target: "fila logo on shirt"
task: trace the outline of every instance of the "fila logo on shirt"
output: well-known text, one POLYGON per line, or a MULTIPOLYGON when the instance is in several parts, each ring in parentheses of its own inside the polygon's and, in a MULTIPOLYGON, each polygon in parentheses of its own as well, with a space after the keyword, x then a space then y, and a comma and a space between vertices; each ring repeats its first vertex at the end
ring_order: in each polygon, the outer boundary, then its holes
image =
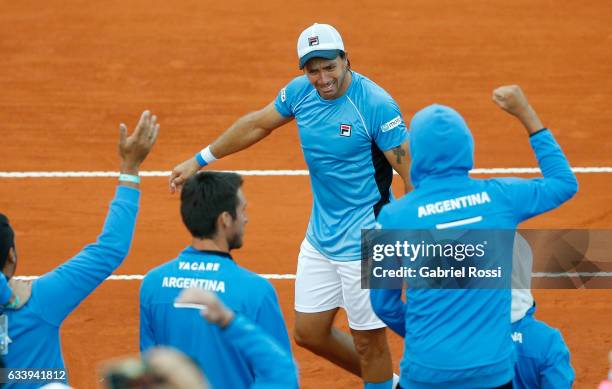
POLYGON ((314 37, 309 37, 308 40, 309 47, 310 47, 314 46, 319 45, 319 37, 317 36, 312 36, 314 37))
POLYGON ((351 136, 351 132, 352 126, 348 124, 341 124, 340 127, 340 135, 345 137, 349 137, 351 136))

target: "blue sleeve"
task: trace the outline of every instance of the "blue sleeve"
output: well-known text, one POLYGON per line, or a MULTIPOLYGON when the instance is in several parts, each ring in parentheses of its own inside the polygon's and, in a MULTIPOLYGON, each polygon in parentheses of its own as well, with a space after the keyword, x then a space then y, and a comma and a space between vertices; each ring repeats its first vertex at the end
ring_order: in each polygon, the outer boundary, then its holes
POLYGON ((511 201, 518 218, 517 223, 555 208, 571 198, 578 191, 578 183, 563 152, 551 133, 547 129, 530 136, 530 143, 537 158, 539 166, 542 172, 543 178, 529 179, 512 178, 499 180, 511 201))
POLYGON ((541 384, 541 389, 568 389, 572 388, 575 376, 570 361, 570 353, 559 331, 555 331, 549 349, 547 353, 546 360, 542 367, 540 374, 541 384))
POLYGON ((2 306, 8 303, 12 295, 12 290, 11 290, 5 275, 2 273, 0 273, 0 305, 0 309, 2 308, 1 305, 2 306))
POLYGON ((372 117, 370 125, 372 136, 377 146, 383 151, 387 151, 403 143, 408 141, 408 134, 406 126, 398 105, 390 96, 386 95, 384 99, 376 105, 372 112, 372 117))
POLYGON ((284 86, 279 92, 274 102, 275 108, 281 116, 285 117, 289 117, 293 116, 290 103, 287 100, 287 86, 284 86))
MULTIPOLYGON (((406 305, 402 300, 402 289, 371 289, 370 292, 371 305, 375 313, 387 326, 401 337, 405 337, 405 315, 406 305)), ((382 207, 377 220, 377 228, 382 229, 389 228, 389 205, 382 207)))
POLYGON ((401 337, 405 337, 405 314, 406 304, 401 300, 402 293, 402 289, 370 289, 370 295, 372 307, 376 315, 392 330, 401 337))
POLYGON ((284 348, 289 353, 291 353, 290 341, 284 319, 281 312, 276 293, 271 284, 266 281, 264 285, 267 285, 268 289, 259 305, 258 309, 255 315, 255 323, 259 326, 268 334, 272 336, 278 344, 284 348))
POLYGON ((314 90, 305 76, 300 76, 295 78, 288 84, 280 90, 275 99, 274 104, 275 108, 280 115, 284 117, 291 117, 295 116, 295 111, 300 102, 310 93, 314 90))
POLYGON ((96 242, 87 246, 73 258, 33 282, 31 304, 35 304, 39 313, 47 322, 59 326, 69 313, 73 310, 119 266, 128 253, 132 240, 139 202, 140 192, 136 189, 125 186, 117 186, 115 199, 111 202, 103 230, 96 242))
POLYGON ((298 378, 297 369, 290 352, 276 342, 256 325, 241 315, 236 315, 228 327, 220 332, 225 341, 233 345, 246 360, 254 375, 254 382, 250 389, 279 388, 298 388, 298 378))
POLYGON ((140 325, 139 338, 139 347, 141 353, 152 347, 156 345, 154 334, 151 321, 150 313, 145 291, 146 283, 147 280, 146 277, 141 286, 140 293, 140 300, 139 321, 140 325))

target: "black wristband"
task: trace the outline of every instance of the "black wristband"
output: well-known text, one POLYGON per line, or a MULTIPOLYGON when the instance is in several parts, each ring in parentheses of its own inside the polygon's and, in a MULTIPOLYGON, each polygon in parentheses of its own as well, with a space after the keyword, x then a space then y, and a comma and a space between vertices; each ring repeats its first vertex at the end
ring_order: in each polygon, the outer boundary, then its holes
POLYGON ((544 127, 539 130, 535 132, 530 134, 529 136, 532 137, 535 135, 540 133, 544 131, 548 131, 548 129, 544 127))

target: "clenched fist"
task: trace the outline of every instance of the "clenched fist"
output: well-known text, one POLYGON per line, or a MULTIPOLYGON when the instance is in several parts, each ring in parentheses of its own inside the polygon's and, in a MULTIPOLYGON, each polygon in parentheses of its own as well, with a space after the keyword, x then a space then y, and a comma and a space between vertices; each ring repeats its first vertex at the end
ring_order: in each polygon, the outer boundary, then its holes
POLYGON ((493 92, 492 99, 499 107, 520 120, 527 130, 529 134, 536 132, 542 128, 543 126, 535 111, 530 105, 526 97, 521 88, 517 85, 510 85, 496 88, 493 92))

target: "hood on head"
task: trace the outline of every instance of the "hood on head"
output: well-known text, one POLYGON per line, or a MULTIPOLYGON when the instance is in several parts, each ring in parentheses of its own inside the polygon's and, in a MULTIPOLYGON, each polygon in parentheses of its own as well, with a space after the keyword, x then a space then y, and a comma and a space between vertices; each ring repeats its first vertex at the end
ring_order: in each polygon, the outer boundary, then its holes
POLYGON ((431 176, 467 175, 473 166, 473 139, 470 131, 461 115, 451 108, 441 105, 433 104, 417 112, 411 121, 409 142, 411 157, 411 181, 416 188, 422 180, 431 176))

